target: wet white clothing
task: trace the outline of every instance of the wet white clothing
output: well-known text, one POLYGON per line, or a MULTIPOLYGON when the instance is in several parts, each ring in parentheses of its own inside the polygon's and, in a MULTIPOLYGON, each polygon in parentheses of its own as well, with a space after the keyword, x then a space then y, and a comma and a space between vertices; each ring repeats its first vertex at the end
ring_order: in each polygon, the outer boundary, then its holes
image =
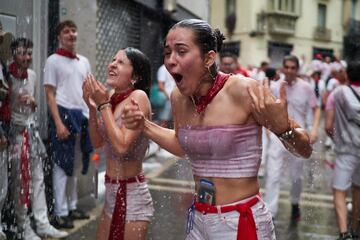
POLYGON ((56 102, 57 104, 69 109, 81 109, 84 116, 89 117, 89 111, 87 106, 85 102, 82 97, 83 93, 82 90, 82 86, 86 76, 91 73, 90 65, 88 59, 81 55, 77 54, 79 59, 73 59, 56 54, 52 54, 46 61, 44 72, 44 85, 50 85, 56 88, 56 102))
MULTIPOLYGON (((286 163, 289 163, 291 182, 292 184, 290 194, 290 200, 292 204, 298 204, 300 200, 300 196, 302 188, 303 166, 303 159, 292 154, 286 149, 274 133, 270 133, 268 145, 268 154, 266 166, 266 171, 267 175, 266 180, 266 187, 265 185, 266 192, 264 200, 268 205, 270 211, 275 218, 278 210, 278 204, 280 188, 280 183, 285 171, 286 163)), ((295 120, 301 127, 305 127, 306 121, 309 111, 311 111, 319 105, 314 92, 310 84, 299 78, 291 85, 286 85, 286 93, 288 104, 288 111, 289 117, 295 120)), ((280 79, 271 86, 273 93, 276 97, 279 97, 280 79)))

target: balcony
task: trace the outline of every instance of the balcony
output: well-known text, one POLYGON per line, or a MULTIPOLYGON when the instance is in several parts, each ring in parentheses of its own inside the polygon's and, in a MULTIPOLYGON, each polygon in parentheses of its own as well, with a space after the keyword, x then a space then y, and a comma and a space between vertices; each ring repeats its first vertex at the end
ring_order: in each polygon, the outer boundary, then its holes
POLYGON ((274 34, 288 36, 292 36, 295 34, 296 26, 296 21, 299 16, 297 14, 289 12, 279 11, 270 11, 266 13, 267 19, 268 30, 270 34, 274 34))
POLYGON ((315 40, 324 41, 331 41, 331 29, 330 29, 323 27, 318 26, 314 28, 313 37, 315 40))

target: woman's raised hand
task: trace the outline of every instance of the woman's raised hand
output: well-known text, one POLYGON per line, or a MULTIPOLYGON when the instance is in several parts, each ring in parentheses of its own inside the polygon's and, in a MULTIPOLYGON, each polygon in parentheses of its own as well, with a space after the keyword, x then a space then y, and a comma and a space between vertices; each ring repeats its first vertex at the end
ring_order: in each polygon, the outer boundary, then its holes
POLYGON ((285 87, 286 83, 282 81, 280 88, 280 98, 276 99, 272 94, 269 87, 269 80, 266 79, 261 86, 259 84, 257 91, 249 86, 248 91, 251 97, 252 101, 251 107, 253 116, 257 122, 276 134, 280 134, 286 131, 290 128, 290 122, 288 116, 287 106, 286 91, 285 87))
POLYGON ((89 83, 90 95, 91 99, 95 102, 96 105, 99 105, 110 101, 110 94, 109 92, 103 84, 96 80, 92 74, 89 74, 87 80, 89 83))
POLYGON ((138 103, 133 99, 131 99, 130 103, 126 104, 124 108, 122 116, 123 122, 126 128, 134 130, 141 130, 144 128, 144 124, 145 120, 144 114, 141 110, 138 103))
POLYGON ((83 98, 85 102, 89 108, 91 110, 95 110, 96 112, 96 104, 92 98, 91 99, 90 93, 91 95, 90 82, 90 75, 87 75, 84 82, 82 87, 83 93, 83 98))

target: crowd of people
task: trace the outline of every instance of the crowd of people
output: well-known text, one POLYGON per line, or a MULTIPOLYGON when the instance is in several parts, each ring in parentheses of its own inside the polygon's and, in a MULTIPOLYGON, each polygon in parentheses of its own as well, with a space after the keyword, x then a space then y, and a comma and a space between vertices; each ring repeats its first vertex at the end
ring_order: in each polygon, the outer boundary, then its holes
MULTIPOLYGON (((60 48, 46 60, 43 85, 50 115, 48 132, 51 148, 47 151, 39 135, 36 117, 39 79, 31 68, 33 42, 26 38, 16 38, 11 45, 12 61, 9 65, 1 62, 0 109, 0 210, 6 199, 14 204, 16 232, 21 239, 39 239, 43 237, 62 238, 68 236, 68 232, 58 229, 72 229, 74 220, 90 218, 86 212, 78 208, 77 181, 79 174, 86 174, 93 149, 103 148, 106 164, 104 209, 101 214, 96 239, 146 239, 147 230, 154 213, 153 203, 146 181, 142 165, 150 140, 174 155, 190 161, 195 187, 193 202, 188 209, 186 239, 276 239, 273 221, 277 217, 280 186, 285 164, 289 164, 291 180, 290 200, 291 204, 291 221, 301 220, 300 202, 304 162, 312 155, 313 147, 319 136, 321 110, 325 111, 325 128, 337 156, 332 183, 335 210, 339 229, 339 239, 356 239, 360 217, 360 114, 360 61, 346 63, 318 53, 309 65, 292 55, 285 56, 278 70, 265 60, 257 70, 242 68, 235 53, 222 52, 223 34, 203 20, 187 19, 177 23, 168 31, 164 46, 164 63, 157 72, 158 88, 166 95, 166 102, 159 116, 160 124, 154 123, 150 99, 151 75, 150 61, 140 50, 129 47, 118 50, 108 65, 106 83, 101 83, 92 75, 88 58, 76 53, 77 25, 71 20, 61 21, 56 30, 60 48), (45 195, 43 161, 47 156, 52 160, 52 185, 54 196, 54 217, 49 221, 45 195), (351 226, 347 222, 346 193, 352 187, 353 208, 351 226), (260 193, 259 171, 262 162, 266 172, 264 201, 260 193), (30 211, 35 223, 31 224, 30 211)), ((0 239, 7 239, 5 234, 0 221, 0 239)))

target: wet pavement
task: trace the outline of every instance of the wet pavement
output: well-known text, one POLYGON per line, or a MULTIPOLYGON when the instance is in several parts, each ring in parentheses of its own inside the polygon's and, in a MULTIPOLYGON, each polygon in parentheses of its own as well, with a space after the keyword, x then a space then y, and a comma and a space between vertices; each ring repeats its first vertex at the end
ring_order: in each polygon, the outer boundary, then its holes
MULTIPOLYGON (((296 224, 290 223, 290 212, 289 193, 290 185, 287 176, 288 171, 284 171, 283 183, 281 188, 279 213, 275 220, 275 224, 277 239, 281 240, 336 239, 337 233, 338 235, 334 209, 333 208, 330 183, 333 163, 335 156, 332 150, 325 147, 321 140, 314 147, 314 153, 310 160, 306 160, 304 172, 303 191, 300 204, 302 216, 301 220, 296 224)), ((172 239, 175 240, 185 239, 186 214, 188 206, 191 205, 194 187, 189 162, 179 159, 162 150, 160 152, 152 146, 150 150, 150 155, 144 163, 144 169, 149 182, 149 187, 154 201, 155 211, 155 215, 150 226, 147 239, 156 240, 172 239)), ((103 178, 104 172, 101 172, 99 178, 99 193, 100 197, 97 201, 97 206, 91 210, 93 217, 86 223, 77 227, 67 239, 95 239, 97 220, 102 208, 104 191, 101 179, 103 178)), ((264 178, 260 178, 261 186, 261 193, 266 194, 263 190, 264 182, 264 178)))

